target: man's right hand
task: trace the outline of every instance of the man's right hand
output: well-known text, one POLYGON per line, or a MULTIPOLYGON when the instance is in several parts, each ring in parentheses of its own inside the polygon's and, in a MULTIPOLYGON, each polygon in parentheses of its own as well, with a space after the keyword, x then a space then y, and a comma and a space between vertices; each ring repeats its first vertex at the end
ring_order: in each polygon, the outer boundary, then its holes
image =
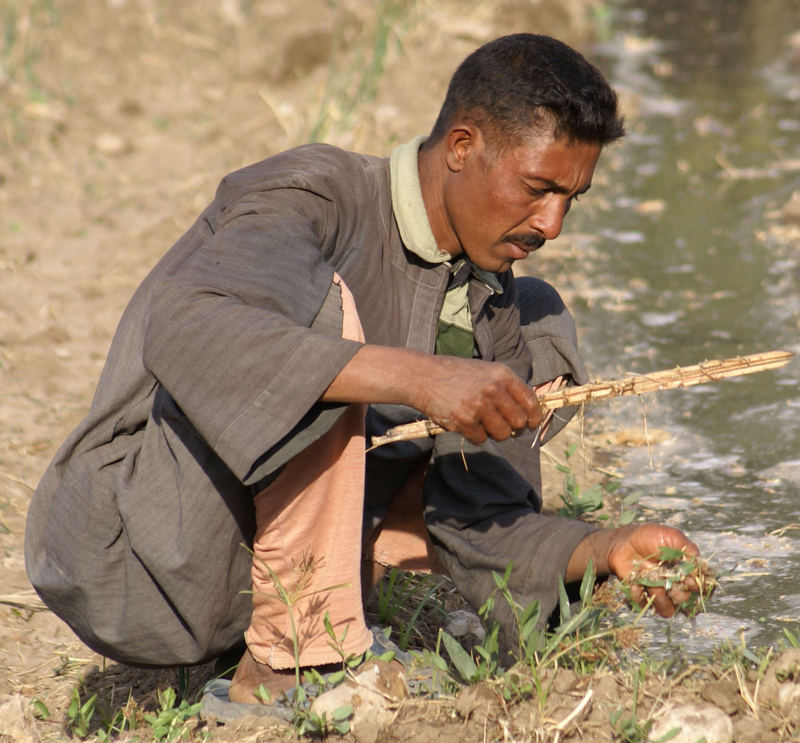
POLYGON ((459 432, 473 443, 480 443, 488 439, 505 440, 517 431, 538 426, 542 418, 542 411, 534 391, 502 363, 445 356, 433 356, 426 378, 421 381, 421 407, 414 405, 445 429, 459 432))
POLYGON ((405 404, 418 410, 447 430, 459 432, 472 443, 480 444, 487 439, 505 440, 517 431, 538 426, 543 415, 535 392, 503 363, 428 354, 406 349, 364 344, 321 396, 324 401, 405 404))

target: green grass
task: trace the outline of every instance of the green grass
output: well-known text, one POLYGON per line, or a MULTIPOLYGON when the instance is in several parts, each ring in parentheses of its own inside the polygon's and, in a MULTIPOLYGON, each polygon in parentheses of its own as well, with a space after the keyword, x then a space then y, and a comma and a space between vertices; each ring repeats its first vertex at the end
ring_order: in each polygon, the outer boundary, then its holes
POLYGON ((574 444, 565 450, 565 463, 556 463, 556 469, 565 475, 563 489, 559 494, 562 504, 558 514, 567 518, 581 518, 592 515, 593 520, 615 526, 621 526, 631 523, 636 515, 635 506, 642 494, 639 490, 621 497, 616 493, 621 484, 619 480, 607 480, 602 483, 585 487, 581 485, 579 480, 569 461, 578 446, 574 444), (605 513, 597 513, 604 509, 605 513))

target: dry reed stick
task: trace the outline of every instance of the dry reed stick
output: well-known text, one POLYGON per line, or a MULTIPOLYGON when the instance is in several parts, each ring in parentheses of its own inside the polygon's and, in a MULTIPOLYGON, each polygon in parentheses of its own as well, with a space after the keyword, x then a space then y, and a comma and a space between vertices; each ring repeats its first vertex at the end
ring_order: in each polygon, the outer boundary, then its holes
MULTIPOLYGON (((664 370, 645 375, 637 375, 626 379, 599 381, 579 386, 567 387, 540 395, 539 401, 543 411, 577 405, 596 400, 603 400, 628 395, 638 395, 646 392, 659 391, 717 381, 721 379, 780 368, 789 362, 795 354, 785 351, 773 351, 721 360, 711 360, 695 365, 664 370)), ((371 442, 372 448, 390 443, 434 436, 447 431, 430 419, 400 425, 389 429, 384 435, 372 437, 371 442)))

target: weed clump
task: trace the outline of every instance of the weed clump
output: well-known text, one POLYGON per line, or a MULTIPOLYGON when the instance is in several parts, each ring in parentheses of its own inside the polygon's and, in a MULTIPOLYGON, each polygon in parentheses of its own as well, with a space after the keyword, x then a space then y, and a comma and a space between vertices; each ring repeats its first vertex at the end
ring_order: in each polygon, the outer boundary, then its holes
POLYGON ((678 611, 689 617, 693 617, 699 612, 705 610, 705 603, 714 592, 718 584, 714 573, 704 559, 698 555, 686 554, 683 550, 662 546, 657 557, 658 563, 653 566, 642 566, 633 572, 622 584, 623 592, 633 602, 630 590, 632 585, 648 588, 658 587, 663 589, 670 595, 678 611), (685 600, 677 599, 676 590, 688 585, 698 590, 690 592, 685 600))

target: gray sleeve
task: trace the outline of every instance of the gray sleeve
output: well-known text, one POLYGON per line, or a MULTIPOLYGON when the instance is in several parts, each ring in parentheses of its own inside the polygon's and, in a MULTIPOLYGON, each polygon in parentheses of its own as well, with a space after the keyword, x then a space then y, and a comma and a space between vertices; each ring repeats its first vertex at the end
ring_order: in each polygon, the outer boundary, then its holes
MULTIPOLYGON (((540 603, 542 623, 557 606, 559 577, 564 575, 569 559, 578 543, 597 528, 582 522, 540 514, 539 456, 538 447, 530 448, 533 433, 504 443, 489 441, 479 446, 470 445, 460 435, 447 433, 437 436, 431 463, 424 484, 425 520, 439 556, 460 592, 475 608, 479 608, 496 588, 491 572, 503 573, 509 564, 513 565, 509 586, 518 603, 525 606, 536 600, 540 603)), ((495 613, 506 647, 514 647, 516 630, 510 608, 498 600, 495 613)))
MULTIPOLYGON (((577 330, 571 314, 557 291, 545 281, 531 277, 518 277, 516 281, 522 335, 531 355, 532 361, 530 384, 535 385, 546 383, 560 376, 568 376, 568 384, 584 384, 589 380, 578 350, 577 330)), ((552 439, 569 421, 577 411, 576 407, 557 409, 542 443, 552 439)))
POLYGON ((326 259, 334 245, 336 214, 329 201, 315 194, 297 189, 279 189, 259 196, 255 203, 239 202, 220 217, 216 231, 152 289, 152 310, 144 341, 143 357, 145 365, 208 444, 241 480, 259 476, 253 468, 263 455, 287 436, 311 409, 326 388, 360 346, 312 327, 331 286, 333 269, 326 259))

